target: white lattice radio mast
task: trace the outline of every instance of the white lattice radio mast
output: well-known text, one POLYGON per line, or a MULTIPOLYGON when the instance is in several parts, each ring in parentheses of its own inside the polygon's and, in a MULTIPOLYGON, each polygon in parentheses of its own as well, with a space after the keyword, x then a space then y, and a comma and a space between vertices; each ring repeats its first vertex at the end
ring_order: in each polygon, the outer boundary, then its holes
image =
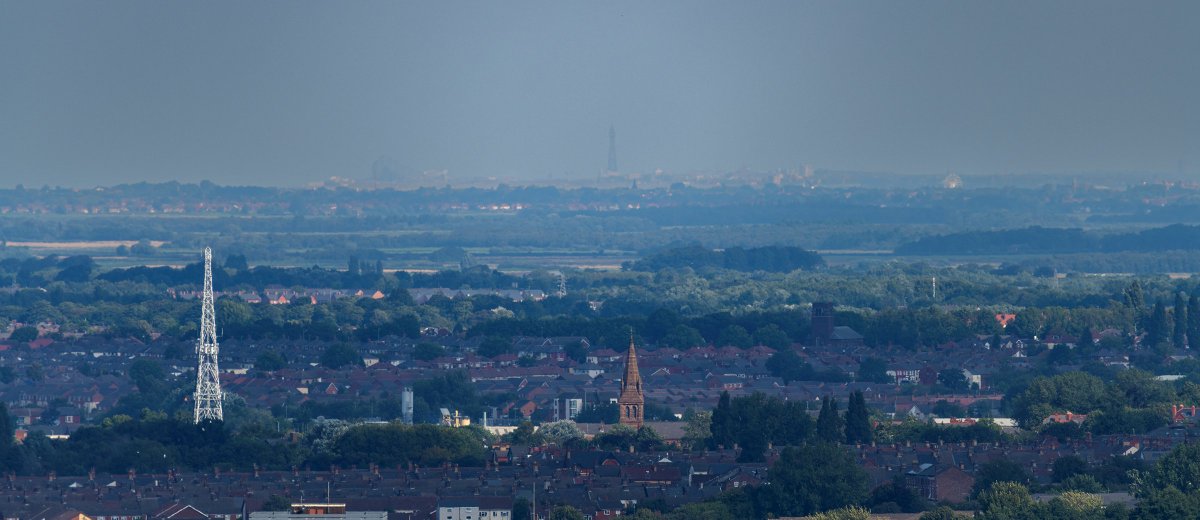
POLYGON ((198 355, 197 382, 194 396, 195 404, 194 420, 197 424, 206 420, 223 421, 222 400, 223 395, 220 388, 218 362, 218 345, 216 337, 216 330, 211 265, 211 249, 206 247, 204 251, 204 281, 200 335, 197 351, 198 355))

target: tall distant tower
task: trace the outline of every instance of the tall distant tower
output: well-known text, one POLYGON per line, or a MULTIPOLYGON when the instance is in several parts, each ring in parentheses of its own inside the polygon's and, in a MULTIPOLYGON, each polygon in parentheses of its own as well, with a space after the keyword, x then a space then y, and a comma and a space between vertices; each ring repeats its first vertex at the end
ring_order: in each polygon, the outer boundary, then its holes
POLYGON ((617 172, 618 168, 615 138, 616 140, 615 128, 610 125, 609 138, 608 167, 608 172, 617 172))
POLYGON ((811 328, 813 339, 813 344, 818 346, 827 345, 832 337, 834 326, 834 304, 831 302, 813 302, 811 313, 811 328))
POLYGON ((195 405, 194 420, 197 424, 205 420, 223 421, 222 400, 223 395, 220 388, 218 364, 218 344, 216 338, 216 333, 211 265, 211 249, 206 247, 204 251, 204 280, 200 337, 197 349, 198 357, 197 382, 194 397, 195 405))
POLYGON ((412 386, 405 386, 402 391, 401 402, 402 422, 405 424, 413 424, 414 408, 414 394, 412 386))
POLYGON ((631 334, 621 391, 618 401, 620 413, 619 423, 640 429, 644 422, 644 397, 633 338, 631 334))

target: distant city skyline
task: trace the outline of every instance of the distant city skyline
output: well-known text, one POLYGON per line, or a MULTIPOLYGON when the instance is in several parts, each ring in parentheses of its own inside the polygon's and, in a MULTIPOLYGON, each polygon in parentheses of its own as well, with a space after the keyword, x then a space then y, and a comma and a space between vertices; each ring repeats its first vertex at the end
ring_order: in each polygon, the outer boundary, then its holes
POLYGON ((816 169, 938 175, 1116 172, 1140 172, 1193 177, 1200 171, 1199 32, 1200 4, 1181 0, 1144 3, 1085 1, 963 3, 953 0, 813 2, 614 2, 578 6, 549 2, 404 4, 388 2, 212 2, 188 4, 136 1, 108 4, 68 1, 3 3, 0 33, 0 186, 92 186, 144 181, 211 181, 221 184, 299 186, 335 177, 366 179, 382 173, 456 179, 590 179, 609 170, 609 130, 621 129, 620 169, 624 172, 816 169))

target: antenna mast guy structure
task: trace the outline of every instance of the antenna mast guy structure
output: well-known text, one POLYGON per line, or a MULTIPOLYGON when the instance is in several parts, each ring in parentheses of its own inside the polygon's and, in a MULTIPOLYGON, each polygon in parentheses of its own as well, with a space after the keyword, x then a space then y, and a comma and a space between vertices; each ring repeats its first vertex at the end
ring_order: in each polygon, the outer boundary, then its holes
POLYGON ((220 388, 218 364, 218 345, 216 337, 216 330, 211 265, 211 249, 206 247, 204 251, 204 281, 200 335, 197 351, 198 355, 197 382, 194 397, 195 402, 194 421, 198 424, 202 421, 208 420, 223 421, 222 400, 223 395, 220 388))

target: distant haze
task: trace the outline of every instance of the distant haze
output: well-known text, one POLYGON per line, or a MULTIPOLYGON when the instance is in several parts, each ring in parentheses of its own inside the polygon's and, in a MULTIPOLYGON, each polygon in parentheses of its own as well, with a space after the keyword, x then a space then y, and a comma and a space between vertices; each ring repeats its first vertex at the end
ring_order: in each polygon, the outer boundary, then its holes
POLYGON ((125 182, 206 179, 225 184, 299 185, 328 178, 448 170, 450 178, 593 178, 607 166, 609 125, 616 127, 619 164, 624 171, 767 170, 803 167, 909 173, 1200 172, 1200 2, 1025 1, 625 2, 223 2, 73 2, 0 0, 0 184, 89 186, 125 182))

